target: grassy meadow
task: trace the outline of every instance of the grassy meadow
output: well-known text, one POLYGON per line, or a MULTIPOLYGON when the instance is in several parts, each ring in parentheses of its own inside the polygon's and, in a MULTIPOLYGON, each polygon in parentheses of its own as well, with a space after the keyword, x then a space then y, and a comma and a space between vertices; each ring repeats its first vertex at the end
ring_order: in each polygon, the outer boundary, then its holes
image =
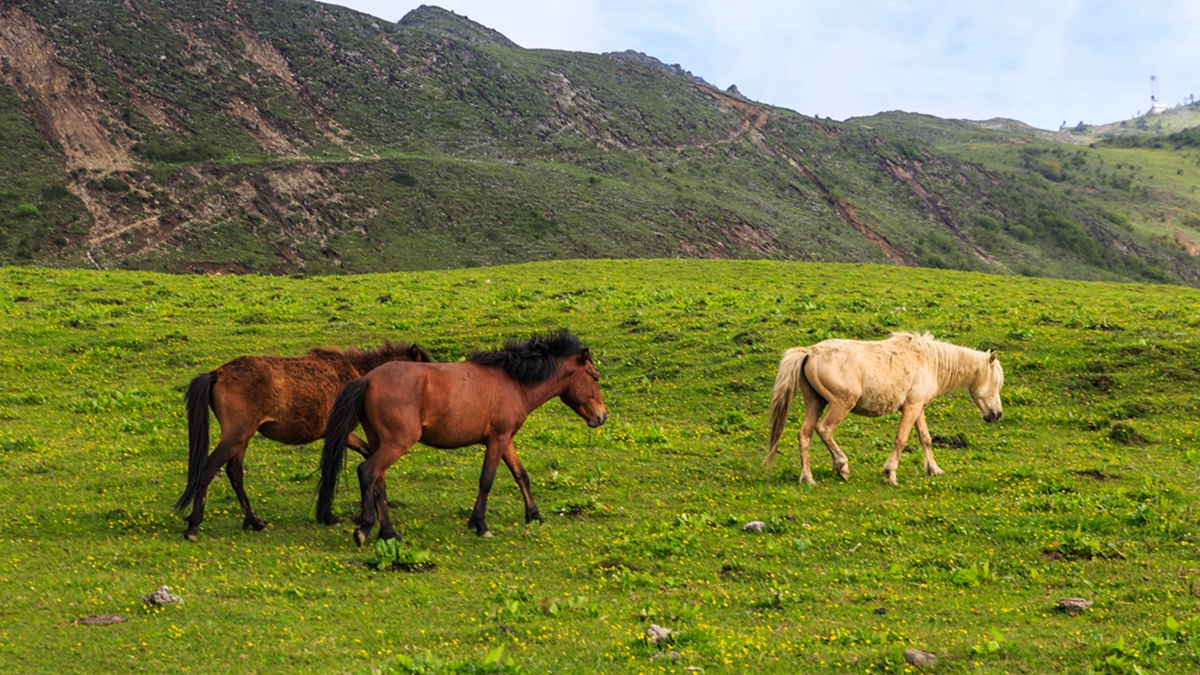
MULTIPOLYGON (((1200 457, 1200 292, 1174 286, 1074 282, 880 266, 728 261, 569 261, 450 271, 311 278, 172 276, 149 273, 0 268, 0 660, 11 672, 640 673, 910 673, 899 655, 910 646, 939 654, 941 673, 1175 673, 1200 671, 1200 567, 1196 464, 1200 457), (385 338, 417 341, 447 362, 537 330, 569 328, 593 348, 610 419, 593 431, 556 400, 534 413, 516 440, 546 525, 525 526, 519 491, 502 469, 489 504, 494 539, 479 539, 465 528, 481 465, 481 447, 445 451, 417 448, 388 471, 392 516, 405 541, 398 555, 427 564, 386 572, 363 565, 377 553, 353 546, 349 525, 322 527, 311 519, 319 446, 289 447, 255 439, 247 453, 246 487, 267 531, 243 532, 239 507, 224 475, 214 481, 198 542, 186 542, 171 507, 183 488, 187 460, 182 391, 192 377, 241 354, 297 355, 317 346, 374 346, 385 338), (998 349, 1006 370, 1005 417, 987 426, 963 391, 937 400, 927 413, 944 477, 922 476, 920 452, 905 455, 895 488, 879 478, 898 418, 848 418, 837 435, 852 464, 849 482, 837 480, 821 443, 814 443, 815 488, 798 484, 797 403, 777 467, 764 469, 766 409, 779 355, 787 347, 833 337, 878 339, 895 330, 925 331, 964 346, 998 349), (182 606, 145 610, 139 598, 166 583, 186 600, 182 606), (676 630, 670 646, 652 647, 643 637, 650 622, 676 630), (127 623, 74 627, 72 619, 100 613, 122 614, 127 623), (1055 600, 1075 595, 1096 603, 1078 615, 1055 610, 1055 600), (752 519, 767 523, 761 535, 741 530, 752 519)), ((356 512, 357 484, 349 474, 336 503, 345 515, 356 512)))

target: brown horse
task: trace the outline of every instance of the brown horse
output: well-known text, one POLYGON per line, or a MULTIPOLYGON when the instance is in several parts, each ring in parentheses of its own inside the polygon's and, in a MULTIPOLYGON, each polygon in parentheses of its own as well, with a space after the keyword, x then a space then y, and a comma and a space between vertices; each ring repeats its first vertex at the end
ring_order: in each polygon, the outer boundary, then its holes
POLYGON ((347 435, 360 421, 373 452, 358 467, 362 508, 353 537, 361 547, 379 517, 381 540, 397 537, 388 516, 384 472, 418 442, 443 450, 484 443, 486 449, 477 497, 468 524, 479 536, 491 536, 485 521, 486 504, 499 460, 504 459, 524 497, 526 522, 543 521, 531 495, 529 478, 515 452, 512 439, 532 411, 556 396, 594 427, 602 425, 608 416, 598 385, 599 378, 588 349, 567 331, 509 343, 501 351, 477 352, 466 361, 449 364, 387 364, 348 384, 335 403, 326 428, 316 512, 318 521, 329 525, 337 522, 331 510, 339 476, 344 466, 347 435))
POLYGON ((844 481, 849 476, 849 461, 832 436, 835 428, 850 412, 870 417, 902 412, 892 451, 882 470, 883 479, 895 486, 900 455, 915 424, 925 455, 925 474, 942 475, 933 457, 931 440, 923 410, 938 395, 948 390, 966 389, 986 422, 994 422, 1003 416, 1000 393, 1004 380, 1003 370, 993 351, 983 352, 934 340, 930 334, 895 333, 884 341, 827 340, 812 346, 787 349, 781 361, 770 405, 770 445, 764 465, 773 462, 794 396, 799 389, 804 401, 804 419, 798 436, 802 467, 800 482, 814 484, 809 463, 809 448, 814 429, 832 454, 834 469, 844 481))
MULTIPOLYGON (((337 394, 346 383, 385 363, 393 361, 433 361, 428 352, 419 346, 386 341, 380 347, 365 351, 353 348, 348 350, 316 349, 301 357, 242 356, 193 379, 185 395, 189 429, 189 461, 187 486, 174 508, 180 512, 192 501, 192 511, 186 518, 185 537, 193 541, 203 516, 208 486, 223 465, 240 503, 244 516, 243 527, 261 531, 267 525, 253 512, 243 486, 243 462, 248 443, 257 431, 266 438, 293 445, 312 443, 322 437, 325 422, 337 394), (209 456, 209 413, 210 406, 221 428, 221 440, 209 456)), ((367 446, 358 438, 342 438, 360 453, 367 454, 367 446)))

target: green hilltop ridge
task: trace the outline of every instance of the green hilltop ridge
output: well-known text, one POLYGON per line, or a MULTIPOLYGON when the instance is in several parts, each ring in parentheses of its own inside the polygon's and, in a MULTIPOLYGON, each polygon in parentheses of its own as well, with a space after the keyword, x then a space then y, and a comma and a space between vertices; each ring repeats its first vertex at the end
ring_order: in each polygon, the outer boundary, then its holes
POLYGON ((394 23, 340 7, 301 0, 253 1, 216 5, 198 0, 59 2, 37 0, 0 10, 0 264, 139 269, 175 272, 325 274, 463 267, 566 258, 701 257, 886 263, 1039 276, 1200 284, 1197 153, 1193 145, 1140 143, 1137 148, 1042 131, 1009 121, 968 122, 892 113, 838 123, 731 96, 652 58, 523 49, 499 33, 451 12, 425 5, 394 23))

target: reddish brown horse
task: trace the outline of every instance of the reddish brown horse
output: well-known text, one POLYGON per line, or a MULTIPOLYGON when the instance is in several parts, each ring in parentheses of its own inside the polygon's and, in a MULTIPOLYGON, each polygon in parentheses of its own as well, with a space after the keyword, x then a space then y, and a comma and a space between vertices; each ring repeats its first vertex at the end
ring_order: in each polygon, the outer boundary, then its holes
MULTIPOLYGON (((267 438, 291 445, 307 444, 320 439, 335 398, 346 383, 390 361, 433 361, 428 352, 419 346, 385 341, 382 346, 367 351, 316 349, 301 357, 242 356, 193 379, 185 395, 189 429, 189 462, 187 486, 174 508, 181 512, 191 501, 193 510, 186 518, 185 538, 194 540, 203 516, 208 486, 223 465, 244 513, 243 529, 263 530, 266 524, 253 512, 243 486, 243 462, 248 443, 257 431, 267 438), (209 456, 209 413, 210 406, 221 428, 221 440, 209 456)), ((340 439, 365 455, 368 448, 358 437, 340 439)))
POLYGON ((487 446, 477 496, 468 524, 481 536, 491 536, 485 521, 486 504, 499 460, 504 459, 524 497, 526 522, 543 521, 531 495, 529 479, 514 450, 513 438, 532 411, 556 396, 595 428, 608 418, 598 384, 599 375, 592 362, 589 350, 567 331, 509 343, 501 351, 477 352, 466 361, 449 364, 389 363, 348 384, 335 403, 326 428, 316 515, 320 523, 337 523, 331 512, 337 483, 345 461, 348 434, 360 421, 372 451, 358 468, 363 507, 354 536, 361 547, 379 517, 381 540, 397 537, 388 516, 384 478, 385 470, 419 442, 442 450, 482 443, 487 446))

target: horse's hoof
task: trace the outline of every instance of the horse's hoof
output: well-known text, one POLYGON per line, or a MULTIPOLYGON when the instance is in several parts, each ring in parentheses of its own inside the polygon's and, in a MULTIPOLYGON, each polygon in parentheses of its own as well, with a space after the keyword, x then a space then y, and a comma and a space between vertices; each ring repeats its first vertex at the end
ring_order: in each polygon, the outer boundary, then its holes
POLYGON ((490 530, 489 531, 485 531, 479 534, 478 536, 485 538, 493 538, 494 536, 490 530))
POLYGON ((267 524, 259 520, 245 520, 243 523, 243 530, 252 529, 257 532, 261 532, 267 528, 267 524))
POLYGON ((353 537, 357 546, 362 547, 367 539, 367 533, 361 530, 354 530, 353 537))
POLYGON ((187 540, 191 542, 197 542, 197 534, 194 532, 184 532, 183 537, 187 540))
POLYGON ((802 474, 799 481, 801 484, 814 485, 817 483, 811 474, 802 474))
POLYGON ((932 469, 928 468, 926 470, 926 474, 929 476, 937 476, 944 475, 944 471, 937 467, 933 467, 932 469))

